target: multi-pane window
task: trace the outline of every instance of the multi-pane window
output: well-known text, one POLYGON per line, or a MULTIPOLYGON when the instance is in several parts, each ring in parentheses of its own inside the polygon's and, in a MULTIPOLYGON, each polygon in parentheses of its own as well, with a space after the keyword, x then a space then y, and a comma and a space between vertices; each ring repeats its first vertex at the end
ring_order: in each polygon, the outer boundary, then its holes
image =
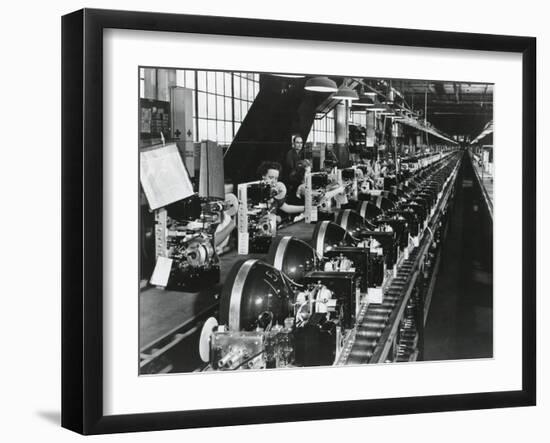
POLYGON ((176 70, 176 86, 189 88, 190 89, 195 89, 195 70, 176 70))
POLYGON ((334 109, 325 114, 319 114, 315 117, 312 129, 308 138, 308 142, 314 143, 314 144, 318 143, 333 144, 335 141, 335 126, 334 109))
MULTIPOLYGON (((229 145, 233 139, 259 91, 259 74, 247 73, 237 73, 217 71, 185 70, 175 70, 175 80, 172 76, 172 83, 165 85, 169 87, 174 86, 187 88, 192 90, 193 101, 192 106, 195 141, 208 140, 216 141, 219 145, 229 145)), ((140 98, 154 98, 158 97, 147 97, 147 88, 158 92, 159 87, 155 82, 157 68, 140 68, 140 98), (153 80, 153 84, 147 85, 148 77, 153 80)))
POLYGON ((145 69, 143 68, 139 68, 139 84, 140 98, 145 98, 145 69))
POLYGON ((233 73, 234 109, 235 133, 237 132, 246 115, 259 91, 259 74, 241 73, 233 73))
POLYGON ((354 124, 358 126, 366 127, 366 111, 355 111, 357 112, 352 111, 350 114, 350 123, 354 124))
POLYGON ((198 130, 197 141, 205 139, 213 140, 223 145, 229 145, 233 139, 259 91, 259 74, 235 73, 216 71, 196 71, 197 83, 196 93, 198 102, 198 106, 194 118, 198 130))

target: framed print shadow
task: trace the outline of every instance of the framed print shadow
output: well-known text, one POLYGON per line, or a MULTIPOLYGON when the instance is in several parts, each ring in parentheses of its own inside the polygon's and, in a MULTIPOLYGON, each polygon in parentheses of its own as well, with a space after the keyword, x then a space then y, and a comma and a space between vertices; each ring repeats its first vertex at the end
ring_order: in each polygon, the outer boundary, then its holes
POLYGON ((536 399, 536 122, 536 38, 235 18, 84 9, 62 17, 62 426, 83 434, 93 434, 536 405, 536 399))

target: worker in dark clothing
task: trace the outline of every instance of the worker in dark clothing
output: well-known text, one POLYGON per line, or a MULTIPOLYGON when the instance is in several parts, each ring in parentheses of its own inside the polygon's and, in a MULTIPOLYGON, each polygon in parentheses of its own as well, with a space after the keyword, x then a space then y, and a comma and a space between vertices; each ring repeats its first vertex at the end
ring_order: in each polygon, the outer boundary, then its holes
POLYGON ((325 151, 325 163, 324 167, 329 168, 329 169, 333 167, 338 166, 338 159, 336 156, 332 145, 327 145, 325 151))
POLYGON ((292 138, 292 147, 287 153, 285 157, 284 172, 286 178, 288 178, 291 174, 297 167, 299 161, 303 159, 303 138, 299 135, 294 135, 292 138))

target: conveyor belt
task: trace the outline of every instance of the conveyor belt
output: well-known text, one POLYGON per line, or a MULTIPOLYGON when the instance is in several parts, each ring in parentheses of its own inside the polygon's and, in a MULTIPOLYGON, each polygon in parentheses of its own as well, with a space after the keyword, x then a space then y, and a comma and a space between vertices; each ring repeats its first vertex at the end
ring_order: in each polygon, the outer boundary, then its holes
MULTIPOLYGON (((411 250, 408 259, 401 259, 396 277, 386 282, 384 303, 367 305, 362 306, 358 319, 358 326, 346 337, 344 347, 337 364, 371 363, 382 361, 386 359, 415 282, 419 265, 431 242, 431 232, 428 228, 424 233, 419 247, 411 250)), ((197 333, 205 319, 216 312, 218 303, 217 298, 219 291, 219 285, 209 290, 193 293, 170 291, 154 288, 148 288, 140 292, 140 346, 142 361, 140 367, 144 368, 155 359, 156 354, 173 348, 182 341, 197 333)), ((281 228, 277 234, 289 235, 310 242, 315 225, 300 222, 281 228)), ((235 250, 220 256, 221 282, 225 281, 228 272, 236 261, 243 258, 262 258, 261 254, 239 256, 235 250)), ((458 164, 451 179, 440 195, 438 204, 427 226, 434 226, 452 190, 458 164)), ((163 370, 161 363, 158 368, 151 368, 158 372, 163 370)))
POLYGON ((428 223, 419 246, 411 251, 408 258, 400 263, 396 277, 392 279, 384 290, 384 300, 382 304, 369 304, 364 302, 357 319, 357 327, 344 339, 344 345, 336 363, 336 365, 374 363, 385 362, 388 357, 396 336, 400 322, 416 282, 421 264, 432 242, 433 230, 437 224, 452 195, 457 173, 462 159, 460 158, 457 162, 450 176, 428 223))

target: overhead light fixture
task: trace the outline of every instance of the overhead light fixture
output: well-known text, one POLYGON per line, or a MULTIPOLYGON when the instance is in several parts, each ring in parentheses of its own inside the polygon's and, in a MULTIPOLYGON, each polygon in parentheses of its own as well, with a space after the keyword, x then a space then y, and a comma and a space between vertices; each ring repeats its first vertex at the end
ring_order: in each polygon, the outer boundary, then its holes
MULTIPOLYGON (((376 92, 375 95, 372 99, 372 105, 368 105, 364 107, 366 107, 366 111, 376 112, 380 112, 388 110, 387 109, 387 107, 376 101, 376 92)), ((366 97, 362 97, 362 98, 366 98, 369 102, 370 101, 370 97, 367 95, 366 97)))
POLYGON ((388 93, 384 102, 383 103, 387 105, 393 105, 394 101, 394 93, 393 89, 390 89, 388 93))
POLYGON ((305 76, 306 75, 290 74, 270 74, 273 76, 288 78, 304 78, 305 76))
POLYGON ((368 92, 364 92, 363 95, 371 97, 374 99, 377 95, 377 93, 372 91, 366 91, 368 92))
POLYGON ((375 105, 374 100, 371 98, 367 96, 361 96, 359 99, 359 100, 354 101, 353 106, 370 107, 376 106, 375 105))
POLYGON ((493 132, 493 121, 489 121, 485 126, 483 130, 475 139, 470 142, 470 144, 473 144, 477 142, 482 140, 485 136, 493 132))
POLYGON ((390 108, 386 106, 385 106, 382 112, 380 112, 380 115, 390 116, 394 116, 396 115, 394 111, 390 108))
POLYGON ((347 100, 351 101, 355 101, 359 100, 359 97, 356 91, 348 86, 344 85, 342 85, 333 95, 331 98, 334 99, 347 100))
POLYGON ((311 91, 320 92, 337 92, 338 90, 337 84, 332 80, 325 76, 319 77, 314 77, 307 80, 304 89, 311 91))

